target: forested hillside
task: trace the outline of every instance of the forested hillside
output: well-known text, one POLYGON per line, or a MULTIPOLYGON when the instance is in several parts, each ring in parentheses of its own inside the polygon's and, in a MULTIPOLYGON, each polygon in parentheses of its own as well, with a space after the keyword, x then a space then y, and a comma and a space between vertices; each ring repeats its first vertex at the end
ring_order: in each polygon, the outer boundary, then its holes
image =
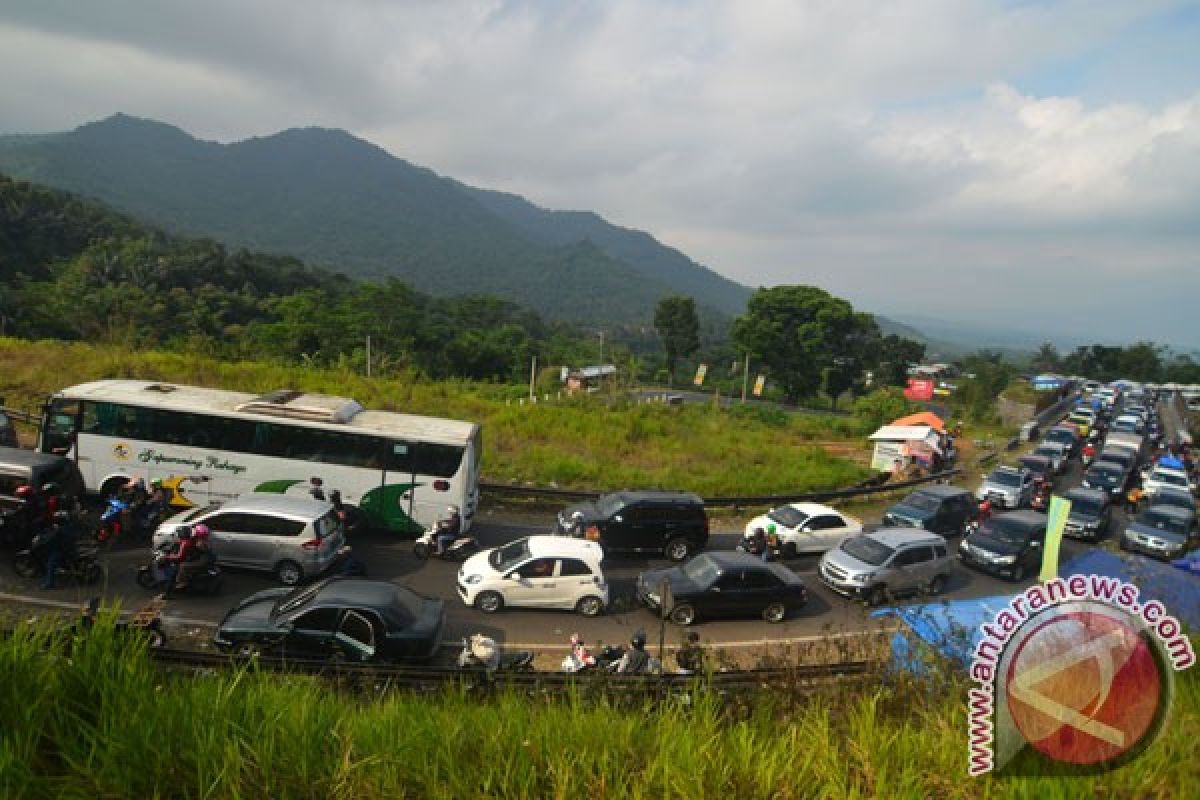
POLYGON ((583 360, 578 351, 589 346, 568 325, 544 322, 538 314, 506 300, 479 294, 434 299, 396 279, 356 282, 340 274, 308 266, 293 258, 229 249, 213 241, 173 237, 81 199, 0 175, 0 334, 22 337, 115 342, 133 347, 165 346, 229 358, 255 357, 326 364, 350 362, 365 367, 365 337, 372 336, 376 370, 413 370, 435 377, 451 375, 482 379, 521 379, 535 353, 545 362, 564 363, 583 360))
POLYGON ((539 209, 520 198, 483 193, 392 156, 380 148, 340 130, 296 129, 226 145, 200 141, 170 125, 118 115, 62 134, 0 136, 0 170, 16 177, 82 194, 173 232, 213 238, 230 246, 292 256, 357 277, 399 278, 417 290, 443 296, 472 292, 490 293, 530 306, 546 317, 612 325, 648 322, 659 298, 676 292, 695 296, 699 303, 731 316, 743 310, 748 290, 709 271, 643 233, 616 228, 593 215, 559 215, 539 209))

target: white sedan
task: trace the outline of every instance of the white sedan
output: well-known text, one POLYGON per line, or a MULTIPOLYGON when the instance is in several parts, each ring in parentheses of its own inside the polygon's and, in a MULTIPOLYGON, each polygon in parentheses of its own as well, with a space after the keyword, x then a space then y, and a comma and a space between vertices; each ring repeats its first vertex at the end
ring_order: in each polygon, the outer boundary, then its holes
POLYGON ((862 533, 862 522, 827 506, 814 503, 795 503, 778 507, 767 514, 756 517, 746 526, 745 535, 750 538, 758 527, 767 532, 772 524, 780 541, 784 557, 790 558, 802 553, 822 553, 835 548, 845 539, 862 533))

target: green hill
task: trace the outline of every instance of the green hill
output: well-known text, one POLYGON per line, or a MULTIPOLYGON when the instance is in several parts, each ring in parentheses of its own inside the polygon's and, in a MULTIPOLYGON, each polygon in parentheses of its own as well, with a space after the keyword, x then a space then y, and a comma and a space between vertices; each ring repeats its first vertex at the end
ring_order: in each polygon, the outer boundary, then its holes
POLYGON ((526 304, 548 317, 609 323, 647 322, 659 297, 674 293, 694 294, 702 304, 730 315, 740 311, 750 291, 698 265, 643 233, 615 228, 594 215, 546 212, 517 197, 473 189, 394 157, 378 147, 341 131, 306 127, 225 145, 198 140, 172 126, 119 114, 66 133, 0 136, 0 171, 22 179, 83 194, 175 233, 213 238, 231 246, 288 255, 356 277, 398 277, 418 290, 442 296, 472 292, 492 294, 526 304))

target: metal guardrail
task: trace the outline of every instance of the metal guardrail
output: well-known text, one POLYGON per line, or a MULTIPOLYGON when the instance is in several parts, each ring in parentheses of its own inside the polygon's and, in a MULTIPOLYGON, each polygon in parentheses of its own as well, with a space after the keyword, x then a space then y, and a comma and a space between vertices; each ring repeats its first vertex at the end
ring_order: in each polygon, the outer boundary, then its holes
POLYGON ((26 424, 39 425, 41 420, 40 415, 30 412, 4 406, 0 406, 0 413, 2 413, 12 420, 26 424))
POLYGON ((703 676, 678 673, 655 675, 619 675, 600 670, 577 673, 526 671, 500 671, 489 673, 482 669, 462 669, 451 667, 351 664, 318 660, 290 659, 260 655, 249 657, 171 649, 153 649, 148 652, 161 665, 185 669, 207 670, 251 667, 270 672, 313 674, 336 680, 367 683, 373 687, 429 690, 452 684, 486 682, 487 686, 556 691, 575 686, 627 692, 650 693, 675 687, 691 687, 699 680, 720 691, 750 690, 776 686, 800 687, 808 682, 868 675, 879 663, 861 660, 837 663, 711 673, 703 676))
MULTIPOLYGON (((711 506, 741 507, 762 506, 784 503, 850 498, 888 492, 934 482, 944 481, 962 473, 961 469, 955 468, 912 480, 813 492, 756 496, 722 496, 702 498, 705 504, 711 506)), ((481 492, 518 497, 525 497, 537 499, 582 500, 595 499, 604 493, 592 490, 566 490, 553 488, 529 487, 490 483, 480 483, 481 492)))

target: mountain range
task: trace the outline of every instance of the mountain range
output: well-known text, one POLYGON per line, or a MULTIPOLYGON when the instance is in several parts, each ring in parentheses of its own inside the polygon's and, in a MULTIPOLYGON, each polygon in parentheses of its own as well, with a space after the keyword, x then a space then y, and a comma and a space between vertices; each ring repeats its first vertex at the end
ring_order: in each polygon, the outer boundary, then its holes
POLYGON ((438 295, 489 293, 520 302, 551 318, 612 324, 649 322, 658 299, 669 294, 691 294, 701 307, 723 317, 742 313, 751 290, 719 275, 642 232, 614 226, 594 213, 544 210, 516 195, 473 188, 395 157, 380 148, 340 130, 303 128, 228 144, 200 141, 174 126, 121 114, 62 133, 0 136, 0 173, 84 195, 175 233, 213 238, 234 247, 288 255, 359 278, 400 277, 416 289, 438 295))

